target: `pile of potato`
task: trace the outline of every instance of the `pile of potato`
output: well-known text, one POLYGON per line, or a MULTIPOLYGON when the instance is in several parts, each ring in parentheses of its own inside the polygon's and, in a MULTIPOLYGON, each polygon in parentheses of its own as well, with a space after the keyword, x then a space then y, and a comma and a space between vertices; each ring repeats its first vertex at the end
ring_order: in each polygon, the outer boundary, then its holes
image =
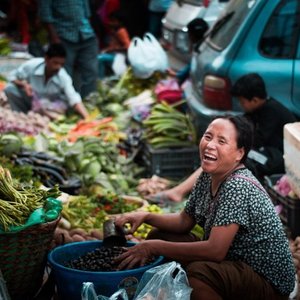
POLYGON ((54 238, 52 244, 53 247, 58 247, 56 246, 62 245, 73 242, 78 242, 92 240, 103 240, 103 234, 102 229, 95 229, 88 231, 81 228, 71 228, 71 226, 68 226, 68 221, 62 218, 62 219, 59 223, 54 233, 54 238))

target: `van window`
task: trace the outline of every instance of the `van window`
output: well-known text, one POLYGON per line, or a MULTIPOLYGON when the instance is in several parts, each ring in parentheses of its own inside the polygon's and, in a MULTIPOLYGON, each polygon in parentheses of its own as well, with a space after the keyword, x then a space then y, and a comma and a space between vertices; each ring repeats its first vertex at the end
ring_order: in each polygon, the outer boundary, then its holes
POLYGON ((299 26, 299 7, 298 0, 291 0, 287 1, 283 1, 276 9, 272 15, 265 29, 259 44, 260 52, 264 55, 269 57, 280 58, 290 58, 294 57, 297 44, 295 38, 298 34, 299 26))
POLYGON ((222 15, 214 25, 210 32, 209 38, 209 42, 211 46, 219 50, 225 49, 231 41, 242 23, 249 13, 255 2, 256 1, 250 0, 247 1, 243 0, 236 0, 228 3, 224 11, 223 11, 222 15))

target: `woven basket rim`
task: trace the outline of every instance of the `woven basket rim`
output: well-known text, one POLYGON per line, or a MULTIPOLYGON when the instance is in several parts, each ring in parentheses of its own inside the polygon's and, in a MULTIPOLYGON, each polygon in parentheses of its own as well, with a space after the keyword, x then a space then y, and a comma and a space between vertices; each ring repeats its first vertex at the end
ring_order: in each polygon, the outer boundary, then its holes
POLYGON ((61 217, 60 215, 58 218, 52 221, 38 224, 33 224, 35 225, 30 226, 18 231, 15 231, 1 232, 0 235, 15 235, 25 233, 35 232, 40 230, 43 231, 43 229, 48 229, 56 226, 59 221, 61 217))

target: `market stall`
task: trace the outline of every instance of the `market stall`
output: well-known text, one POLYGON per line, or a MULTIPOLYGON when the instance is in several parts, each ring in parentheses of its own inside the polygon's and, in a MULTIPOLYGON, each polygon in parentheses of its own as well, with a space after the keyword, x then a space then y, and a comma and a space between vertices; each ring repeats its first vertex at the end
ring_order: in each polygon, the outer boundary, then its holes
MULTIPOLYGON (((43 285, 46 266, 45 258, 51 249, 77 242, 101 242, 103 238, 103 223, 114 215, 136 210, 144 210, 157 213, 181 210, 184 204, 160 207, 145 200, 148 196, 170 188, 190 174, 199 167, 198 138, 182 97, 177 97, 174 101, 174 93, 161 94, 161 85, 169 86, 163 74, 157 72, 147 79, 135 78, 130 67, 120 79, 109 79, 99 82, 97 93, 91 94, 85 101, 90 117, 86 120, 81 120, 75 115, 62 115, 54 119, 36 113, 22 114, 11 111, 5 104, 0 110, 0 165, 10 173, 15 187, 35 189, 35 194, 42 193, 45 204, 53 190, 57 193, 50 196, 61 203, 61 209, 54 220, 30 227, 15 233, 11 226, 25 226, 28 216, 20 222, 18 215, 10 216, 1 212, 0 219, 0 238, 7 247, 0 249, 1 255, 0 266, 10 295, 13 299, 33 297, 43 285), (16 254, 28 262, 31 254, 40 259, 35 259, 33 267, 28 267, 22 262, 15 266, 9 261, 15 261, 16 254), (16 281, 22 282, 23 288, 17 286, 16 281), (159 84, 160 94, 154 91, 159 84), (11 217, 15 218, 9 224, 7 220, 11 217), (29 281, 22 280, 24 275, 29 281)), ((151 229, 150 225, 142 224, 133 235, 129 237, 128 243, 137 243, 145 238, 151 229)), ((291 245, 295 260, 295 266, 299 265, 298 239, 294 236, 291 245)), ((204 233, 200 227, 194 230, 200 236, 204 233)), ((45 207, 43 203, 34 208, 45 207)))
MULTIPOLYGON (((156 154, 152 153, 150 158, 143 155, 148 145, 159 152, 159 149, 171 153, 173 149, 187 149, 196 145, 195 133, 187 114, 181 109, 182 103, 177 106, 171 106, 166 102, 158 102, 154 92, 154 87, 163 77, 158 72, 146 80, 135 78, 130 69, 118 80, 110 80, 99 82, 98 92, 89 96, 85 101, 91 117, 83 121, 74 115, 61 116, 55 119, 35 113, 24 114, 11 111, 7 105, 2 107, 0 119, 1 126, 0 151, 1 165, 11 172, 11 176, 18 185, 34 187, 39 191, 50 193, 54 188, 58 193, 53 197, 61 203, 62 209, 52 227, 45 225, 49 230, 46 243, 37 232, 40 241, 35 242, 33 233, 27 233, 35 228, 20 231, 28 234, 27 240, 35 249, 36 254, 44 258, 50 249, 75 242, 99 241, 103 239, 102 227, 105 220, 119 214, 134 210, 147 210, 152 212, 161 213, 167 208, 148 203, 144 197, 170 187, 196 167, 197 159, 191 167, 187 161, 184 166, 177 165, 178 170, 173 166, 169 173, 162 173, 151 167, 152 163, 164 168, 163 164, 171 164, 175 163, 164 161, 164 154, 160 155, 160 162, 154 162, 156 154), (155 118, 159 118, 155 123, 159 124, 164 119, 169 119, 171 114, 176 118, 174 123, 165 124, 160 128, 151 123, 155 118), (141 95, 147 91, 148 98, 140 102, 141 95), (42 250, 36 243, 43 242, 46 248, 42 250), (172 127, 178 126, 178 133, 173 134, 172 127), (171 141, 166 137, 169 133, 174 136, 171 141), (155 140, 162 140, 155 144, 155 140)), ((35 288, 23 281, 31 293, 19 290, 16 284, 12 285, 9 280, 18 280, 14 276, 8 280, 8 270, 3 266, 7 265, 11 273, 12 266, 5 261, 0 264, 11 297, 17 299, 19 291, 24 299, 32 297, 42 285, 43 273, 27 268, 28 282, 36 282, 35 288), (31 276, 31 272, 39 275, 38 281, 31 276)), ((144 224, 128 240, 135 243, 145 238, 152 227, 144 224)), ((7 214, 1 220, 1 227, 6 231, 1 236, 18 236, 11 231, 10 224, 6 224, 7 214)), ((40 270, 45 270, 45 261, 34 260, 40 270)), ((19 264, 21 278, 25 266, 19 264)), ((176 158, 176 165, 180 159, 186 160, 183 155, 176 158)), ((13 252, 17 245, 12 244, 9 251, 13 252)), ((13 237, 23 242, 22 237, 13 237)))

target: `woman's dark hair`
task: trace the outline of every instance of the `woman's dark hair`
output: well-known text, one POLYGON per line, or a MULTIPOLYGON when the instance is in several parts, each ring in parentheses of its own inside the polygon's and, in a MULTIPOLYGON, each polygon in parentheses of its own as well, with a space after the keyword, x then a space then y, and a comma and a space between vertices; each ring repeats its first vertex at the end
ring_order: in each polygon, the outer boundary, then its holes
POLYGON ((244 155, 241 160, 241 164, 242 163, 246 162, 247 156, 252 147, 253 143, 253 127, 252 123, 250 123, 246 117, 241 115, 234 116, 228 115, 230 116, 224 116, 215 118, 215 119, 219 119, 219 118, 228 120, 235 126, 237 133, 237 145, 238 149, 244 148, 244 155))
POLYGON ((265 84, 263 79, 259 74, 255 73, 250 73, 241 77, 236 81, 232 87, 231 91, 231 95, 237 97, 243 97, 249 100, 250 100, 255 97, 262 98, 260 99, 265 99, 267 98, 267 94, 265 84))
POLYGON ((45 54, 48 58, 58 57, 62 57, 65 58, 66 56, 66 51, 63 45, 64 44, 58 43, 53 43, 55 44, 50 44, 45 54))

